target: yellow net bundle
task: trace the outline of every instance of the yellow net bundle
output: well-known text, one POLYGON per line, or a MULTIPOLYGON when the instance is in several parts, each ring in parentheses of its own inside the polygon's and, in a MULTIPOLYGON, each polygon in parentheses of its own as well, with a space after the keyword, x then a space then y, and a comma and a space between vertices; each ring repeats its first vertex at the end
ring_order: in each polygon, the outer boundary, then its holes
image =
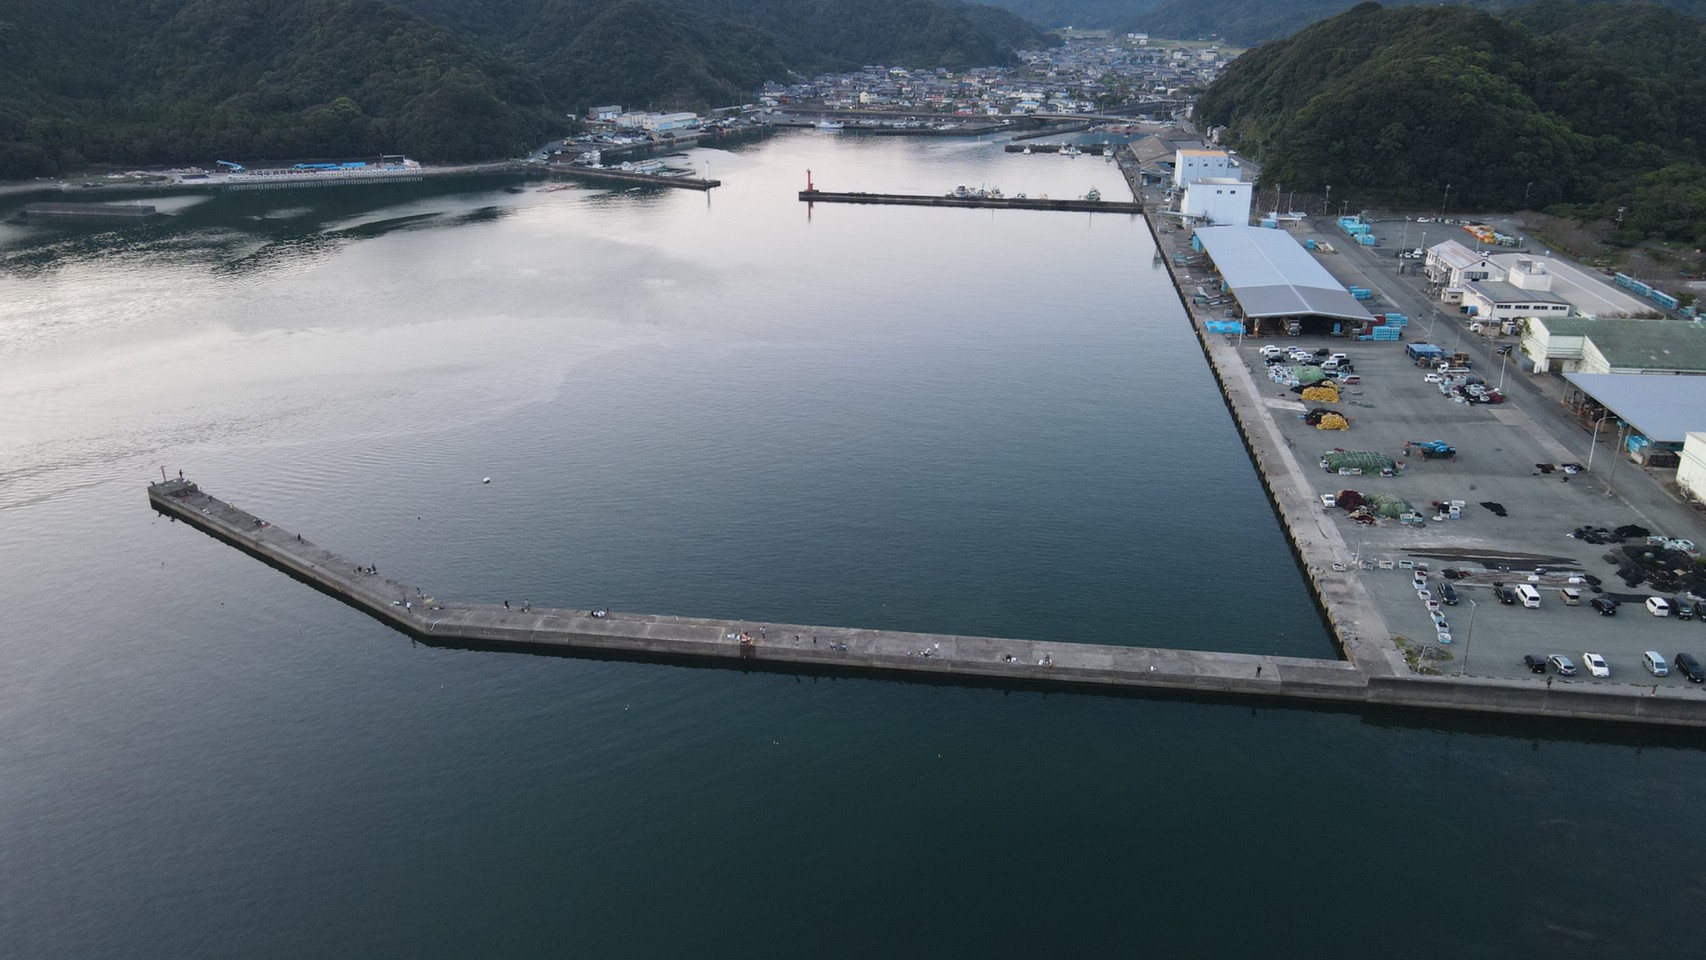
POLYGON ((1304 400, 1310 402, 1327 402, 1334 403, 1339 402, 1340 397, 1336 388, 1328 386, 1317 386, 1304 389, 1301 395, 1304 400))
POLYGON ((1335 413, 1330 413, 1323 416, 1316 424, 1318 430, 1347 430, 1349 426, 1348 420, 1342 415, 1335 413))

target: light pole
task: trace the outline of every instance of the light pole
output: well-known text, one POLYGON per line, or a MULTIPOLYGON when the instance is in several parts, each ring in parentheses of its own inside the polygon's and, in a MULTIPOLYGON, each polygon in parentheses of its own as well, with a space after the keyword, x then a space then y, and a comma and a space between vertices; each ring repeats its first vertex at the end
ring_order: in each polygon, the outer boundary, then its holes
POLYGON ((1531 181, 1526 184, 1523 202, 1523 209, 1527 209, 1529 200, 1530 191, 1534 182, 1531 181))
POLYGON ((1330 214, 1330 205, 1331 185, 1325 185, 1325 194, 1326 192, 1324 207, 1325 211, 1330 214))
POLYGON ((1448 182, 1445 187, 1444 194, 1442 199, 1441 218, 1442 222, 1445 218, 1445 212, 1448 206, 1449 196, 1451 186, 1448 182))
POLYGON ((1586 471, 1591 472, 1592 464, 1597 447, 1597 435, 1600 428, 1606 420, 1612 417, 1612 413, 1608 412, 1596 420, 1590 443, 1590 454, 1585 469, 1586 471))
POLYGON ((1618 451, 1623 447, 1625 435, 1627 431, 1627 427, 1620 427, 1618 439, 1615 445, 1612 467, 1607 471, 1606 492, 1608 497, 1614 496, 1612 485, 1612 477, 1618 462, 1622 457, 1618 451))
POLYGON ((1471 614, 1464 642, 1462 666, 1460 670, 1460 676, 1466 675, 1469 657, 1469 645, 1472 640, 1474 617, 1479 606, 1473 598, 1465 598, 1471 605, 1471 614))
POLYGON ((1507 345, 1500 350, 1502 358, 1501 365, 1501 372, 1498 385, 1496 389, 1502 392, 1503 385, 1505 377, 1505 373, 1512 347, 1507 345))

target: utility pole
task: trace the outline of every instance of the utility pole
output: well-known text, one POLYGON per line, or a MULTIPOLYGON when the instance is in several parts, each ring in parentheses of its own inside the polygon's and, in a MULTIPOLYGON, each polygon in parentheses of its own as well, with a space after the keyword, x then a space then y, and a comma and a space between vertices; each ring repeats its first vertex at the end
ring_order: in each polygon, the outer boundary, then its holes
POLYGON ((1326 194, 1324 206, 1324 211, 1330 214, 1330 208, 1331 184, 1325 186, 1325 192, 1326 194))
POLYGON ((1525 187, 1523 202, 1523 209, 1527 209, 1529 200, 1530 191, 1533 185, 1533 181, 1529 181, 1525 187))

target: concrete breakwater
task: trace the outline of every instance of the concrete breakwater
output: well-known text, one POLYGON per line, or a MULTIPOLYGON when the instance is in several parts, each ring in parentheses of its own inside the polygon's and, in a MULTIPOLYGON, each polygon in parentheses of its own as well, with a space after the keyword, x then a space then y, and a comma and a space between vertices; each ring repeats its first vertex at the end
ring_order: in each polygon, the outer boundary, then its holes
POLYGON ((974 208, 1018 209, 1135 214, 1143 212, 1141 203, 1076 199, 962 197, 944 196, 861 193, 853 192, 834 193, 815 190, 799 191, 799 200, 809 202, 901 205, 974 208))
POLYGON ((192 481, 170 480, 148 485, 152 508, 217 538, 427 644, 645 660, 664 659, 919 679, 957 678, 999 684, 1034 684, 1095 690, 1130 690, 1397 706, 1706 727, 1706 699, 1689 695, 1644 696, 1599 687, 1551 688, 1537 682, 1420 677, 1385 669, 1375 647, 1343 661, 1003 638, 978 637, 564 609, 525 609, 513 603, 470 603, 439 600, 210 495, 192 481))

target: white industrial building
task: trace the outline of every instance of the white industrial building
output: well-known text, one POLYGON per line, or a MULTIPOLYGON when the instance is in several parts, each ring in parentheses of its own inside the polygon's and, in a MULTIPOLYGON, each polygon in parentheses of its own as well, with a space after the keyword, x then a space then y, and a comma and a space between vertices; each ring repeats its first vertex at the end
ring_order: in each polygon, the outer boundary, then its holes
POLYGON ((1175 155, 1173 183, 1176 188, 1181 188, 1195 181, 1207 178, 1224 178, 1237 180, 1241 178, 1240 170, 1230 155, 1225 150, 1211 149, 1178 149, 1175 155))
POLYGON ((1210 177, 1196 180, 1186 185, 1180 212, 1186 220, 1210 226, 1232 225, 1243 226, 1249 223, 1252 200, 1252 184, 1234 178, 1210 177))
POLYGON ((697 128, 701 122, 698 114, 689 112, 663 113, 639 112, 628 112, 615 118, 616 124, 621 127, 641 129, 654 133, 672 132, 678 130, 697 128))
POLYGON ((1706 503, 1706 432, 1688 432, 1681 451, 1677 474, 1677 482, 1683 493, 1697 503, 1706 503))
POLYGON ((1461 304, 1470 315, 1478 319, 1504 321, 1543 317, 1568 317, 1571 313, 1571 305, 1561 297, 1546 290, 1525 289, 1507 281, 1482 280, 1466 282, 1461 289, 1461 304))

